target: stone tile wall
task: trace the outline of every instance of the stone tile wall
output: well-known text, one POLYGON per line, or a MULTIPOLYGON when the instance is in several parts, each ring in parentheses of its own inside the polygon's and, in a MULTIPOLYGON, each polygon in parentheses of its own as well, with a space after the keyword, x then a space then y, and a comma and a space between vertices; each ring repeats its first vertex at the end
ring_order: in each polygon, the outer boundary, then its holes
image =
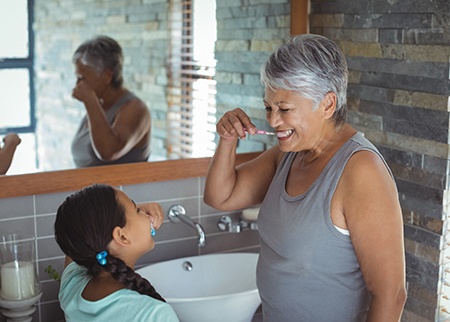
MULTIPOLYGON (((216 73, 217 89, 217 120, 227 111, 239 107, 246 111, 258 128, 270 130, 265 117, 265 108, 263 102, 263 96, 264 92, 260 82, 259 72, 262 64, 277 46, 281 44, 290 34, 290 0, 284 0, 270 1, 266 0, 256 0, 252 1, 216 1, 217 5, 216 15, 218 32, 215 54, 217 61, 216 73)), ((277 143, 273 136, 253 136, 239 142, 238 152, 248 152, 264 150, 277 143)))
POLYGON ((449 118, 448 111, 450 39, 450 3, 446 0, 421 1, 417 0, 408 1, 364 0, 351 2, 342 0, 332 1, 311 0, 310 32, 324 35, 336 41, 346 54, 350 71, 349 100, 349 121, 375 143, 386 158, 396 178, 404 217, 404 222, 407 269, 408 295, 403 321, 437 321, 449 318, 442 310, 444 304, 440 296, 447 260, 443 255, 448 212, 448 142, 449 118))

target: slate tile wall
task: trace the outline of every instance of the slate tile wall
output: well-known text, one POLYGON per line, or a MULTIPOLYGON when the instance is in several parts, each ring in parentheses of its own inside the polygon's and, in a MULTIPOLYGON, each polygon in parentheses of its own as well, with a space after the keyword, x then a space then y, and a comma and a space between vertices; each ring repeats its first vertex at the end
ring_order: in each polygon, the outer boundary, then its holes
POLYGON ((310 32, 324 35, 336 41, 346 55, 350 71, 349 98, 349 121, 375 143, 387 160, 396 178, 403 212, 407 270, 408 298, 402 320, 415 322, 444 320, 449 318, 445 302, 442 297, 444 273, 449 261, 444 257, 448 210, 448 160, 449 118, 448 114, 450 38, 450 3, 446 0, 421 1, 417 0, 405 1, 367 0, 349 2, 341 0, 331 1, 311 0, 310 32))

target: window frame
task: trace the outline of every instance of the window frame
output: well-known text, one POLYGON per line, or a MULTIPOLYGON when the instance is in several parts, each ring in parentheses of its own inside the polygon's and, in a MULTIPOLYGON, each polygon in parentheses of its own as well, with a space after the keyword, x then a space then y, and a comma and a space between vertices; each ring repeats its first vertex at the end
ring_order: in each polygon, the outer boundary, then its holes
POLYGON ((28 22, 28 57, 24 58, 0 58, 0 70, 9 69, 25 69, 28 71, 29 79, 29 100, 30 104, 29 108, 30 114, 30 123, 28 126, 8 127, 0 127, 0 136, 10 132, 21 133, 35 133, 36 127, 35 104, 34 72, 34 34, 33 30, 34 14, 34 0, 27 0, 28 22))
POLYGON ((194 4, 194 0, 170 0, 170 43, 168 92, 167 96, 169 108, 167 118, 167 159, 197 157, 197 152, 204 156, 212 156, 216 146, 214 132, 207 129, 213 126, 215 131, 215 107, 216 83, 214 79, 216 63, 204 64, 194 60, 194 4), (201 92, 206 98, 200 99, 206 106, 207 122, 204 134, 211 137, 206 144, 214 147, 206 147, 202 152, 196 151, 193 137, 199 134, 194 129, 193 120, 198 108, 194 102, 199 100, 196 94, 201 92), (200 85, 199 81, 208 87, 207 91, 196 90, 196 83, 200 85), (213 125, 210 120, 213 114, 214 118, 213 125))

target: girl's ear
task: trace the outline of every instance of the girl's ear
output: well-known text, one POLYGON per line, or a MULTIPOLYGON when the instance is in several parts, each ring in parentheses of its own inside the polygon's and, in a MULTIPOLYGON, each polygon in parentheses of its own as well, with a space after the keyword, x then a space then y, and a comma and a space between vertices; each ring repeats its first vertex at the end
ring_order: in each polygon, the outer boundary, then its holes
POLYGON ((324 118, 327 119, 331 118, 336 110, 337 98, 336 94, 333 92, 328 92, 324 97, 322 101, 323 108, 324 114, 324 118))
POLYGON ((120 245, 124 246, 129 244, 130 242, 126 235, 124 230, 121 227, 117 226, 113 229, 112 236, 112 240, 119 245, 120 245))

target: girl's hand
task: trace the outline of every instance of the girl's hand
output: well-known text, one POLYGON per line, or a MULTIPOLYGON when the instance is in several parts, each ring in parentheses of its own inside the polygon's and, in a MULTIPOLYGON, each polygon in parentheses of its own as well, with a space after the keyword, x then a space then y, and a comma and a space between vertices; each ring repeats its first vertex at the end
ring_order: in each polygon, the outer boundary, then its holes
POLYGON ((253 134, 256 132, 256 128, 251 121, 247 114, 240 108, 237 108, 233 110, 226 112, 218 122, 216 125, 216 130, 220 137, 227 140, 233 140, 238 138, 245 139, 246 137, 246 131, 251 134, 253 134))
POLYGON ((9 133, 3 138, 3 142, 6 144, 16 146, 20 144, 21 142, 21 140, 19 136, 15 133, 11 133, 13 132, 9 133))
POLYGON ((153 225, 154 229, 158 229, 161 225, 164 219, 164 212, 162 208, 159 203, 153 202, 148 202, 150 203, 141 204, 140 203, 139 208, 146 212, 151 218, 153 225))

